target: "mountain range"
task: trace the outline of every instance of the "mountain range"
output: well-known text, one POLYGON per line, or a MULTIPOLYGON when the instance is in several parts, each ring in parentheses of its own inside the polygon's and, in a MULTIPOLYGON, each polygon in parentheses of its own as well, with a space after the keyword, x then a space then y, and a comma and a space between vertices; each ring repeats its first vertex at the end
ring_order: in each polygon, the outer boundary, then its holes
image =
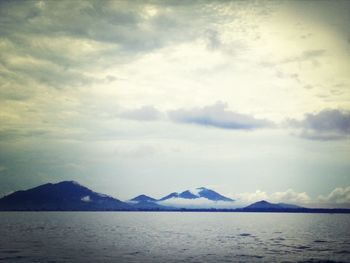
POLYGON ((263 200, 244 207, 235 207, 235 200, 226 197, 210 189, 203 187, 197 188, 193 190, 187 190, 180 193, 174 192, 158 199, 142 194, 125 202, 107 195, 95 192, 80 184, 74 181, 65 181, 54 184, 50 183, 26 190, 17 191, 1 198, 0 201, 0 211, 214 211, 237 212, 307 212, 311 213, 315 212, 328 213, 350 213, 350 209, 317 209, 301 207, 293 204, 277 203, 271 203, 263 200))
POLYGON ((15 192, 0 199, 0 210, 12 211, 13 210, 22 210, 26 211, 28 210, 51 211, 87 211, 130 210, 136 210, 133 206, 112 197, 94 192, 74 181, 64 181, 56 184, 49 183, 28 190, 15 192))

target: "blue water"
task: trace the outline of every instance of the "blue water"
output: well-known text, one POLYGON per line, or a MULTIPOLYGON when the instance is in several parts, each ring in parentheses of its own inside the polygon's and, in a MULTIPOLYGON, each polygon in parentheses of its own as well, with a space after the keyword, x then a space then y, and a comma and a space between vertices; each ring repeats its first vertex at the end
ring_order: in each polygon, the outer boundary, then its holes
POLYGON ((331 214, 234 213, 199 213, 163 212, 156 213, 146 212, 0 212, 0 262, 138 262, 350 262, 350 215, 331 214))

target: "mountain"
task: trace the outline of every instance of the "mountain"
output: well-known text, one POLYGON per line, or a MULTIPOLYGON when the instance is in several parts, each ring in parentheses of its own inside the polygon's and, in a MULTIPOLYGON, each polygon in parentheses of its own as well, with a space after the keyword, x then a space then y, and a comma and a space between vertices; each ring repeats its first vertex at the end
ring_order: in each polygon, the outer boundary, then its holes
POLYGON ((139 210, 166 210, 167 208, 167 207, 160 205, 156 203, 157 200, 151 197, 142 194, 128 201, 127 202, 135 208, 139 210))
POLYGON ((298 209, 305 208, 297 205, 291 204, 282 203, 278 203, 279 206, 284 208, 291 209, 298 209))
POLYGON ((111 211, 109 210, 115 211, 134 210, 134 208, 128 204, 109 196, 97 193, 73 181, 65 181, 55 184, 48 183, 28 190, 14 192, 0 199, 0 211, 8 211, 12 210, 23 211, 111 211))
POLYGON ((175 192, 174 192, 156 201, 162 201, 167 200, 173 198, 178 198, 179 196, 179 194, 175 192))
POLYGON ((157 201, 157 200, 153 198, 146 195, 142 195, 144 194, 140 195, 134 198, 129 200, 129 201, 134 202, 153 202, 157 201))
POLYGON ((189 190, 179 193, 174 192, 158 200, 146 195, 140 195, 126 202, 123 202, 117 199, 103 194, 97 193, 73 181, 64 181, 56 184, 50 183, 26 190, 14 192, 0 199, 0 211, 180 211, 235 212, 279 212, 302 213, 350 213, 350 209, 332 208, 334 209, 322 208, 306 208, 291 204, 279 203, 270 203, 264 200, 252 204, 243 208, 234 208, 235 203, 234 200, 221 195, 215 191, 202 187, 193 190, 189 190))
POLYGON ((193 190, 187 190, 180 193, 176 193, 176 192, 170 194, 158 200, 159 201, 163 201, 174 198, 189 199, 195 199, 204 198, 211 201, 220 201, 231 202, 235 200, 226 197, 212 190, 208 189, 204 187, 200 187, 193 190))
POLYGON ((261 201, 257 202, 250 205, 246 207, 242 208, 242 210, 247 211, 257 211, 255 212, 264 211, 276 211, 295 210, 302 209, 304 208, 296 205, 282 203, 278 203, 278 204, 268 202, 264 200, 261 201))
POLYGON ((224 209, 222 208, 232 209, 234 206, 234 200, 224 196, 210 189, 204 187, 200 187, 192 190, 186 190, 180 193, 174 192, 158 200, 157 203, 161 205, 175 208, 184 209, 224 209))
POLYGON ((198 188, 197 189, 199 190, 198 195, 201 197, 203 197, 213 201, 223 201, 230 202, 234 201, 234 200, 221 195, 218 193, 212 190, 202 187, 198 188))

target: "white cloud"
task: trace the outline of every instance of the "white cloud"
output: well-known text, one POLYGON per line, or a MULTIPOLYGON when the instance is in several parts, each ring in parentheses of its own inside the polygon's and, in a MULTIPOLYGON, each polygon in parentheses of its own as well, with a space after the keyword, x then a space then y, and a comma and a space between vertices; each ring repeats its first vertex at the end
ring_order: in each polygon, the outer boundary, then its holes
POLYGON ((320 195, 318 199, 319 199, 320 202, 325 203, 330 203, 341 204, 350 203, 350 186, 346 187, 339 187, 333 190, 332 192, 325 196, 324 195, 320 195))
POLYGON ((238 203, 243 204, 250 204, 258 201, 265 200, 274 203, 280 203, 301 204, 305 204, 310 203, 311 199, 307 193, 303 192, 296 192, 291 189, 286 190, 288 191, 280 192, 268 193, 264 191, 258 190, 256 192, 250 193, 249 192, 237 194, 238 195, 231 195, 236 199, 238 203))
POLYGON ((219 201, 212 201, 205 198, 188 199, 180 198, 171 198, 166 200, 157 202, 157 203, 161 205, 168 206, 183 208, 220 208, 225 209, 234 208, 238 207, 235 202, 219 201))
POLYGON ((81 198, 81 201, 86 202, 91 202, 92 200, 91 201, 90 196, 85 196, 81 198))

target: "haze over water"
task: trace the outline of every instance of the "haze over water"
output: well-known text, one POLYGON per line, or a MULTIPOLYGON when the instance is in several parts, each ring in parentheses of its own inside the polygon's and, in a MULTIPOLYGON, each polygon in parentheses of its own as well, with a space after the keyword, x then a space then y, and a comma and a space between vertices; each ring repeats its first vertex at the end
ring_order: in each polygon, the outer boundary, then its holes
POLYGON ((323 262, 350 262, 350 215, 334 214, 230 213, 184 213, 172 212, 168 213, 122 212, 54 212, 48 213, 36 212, 16 213, 18 212, 1 213, 0 222, 0 261, 7 262, 323 262))

